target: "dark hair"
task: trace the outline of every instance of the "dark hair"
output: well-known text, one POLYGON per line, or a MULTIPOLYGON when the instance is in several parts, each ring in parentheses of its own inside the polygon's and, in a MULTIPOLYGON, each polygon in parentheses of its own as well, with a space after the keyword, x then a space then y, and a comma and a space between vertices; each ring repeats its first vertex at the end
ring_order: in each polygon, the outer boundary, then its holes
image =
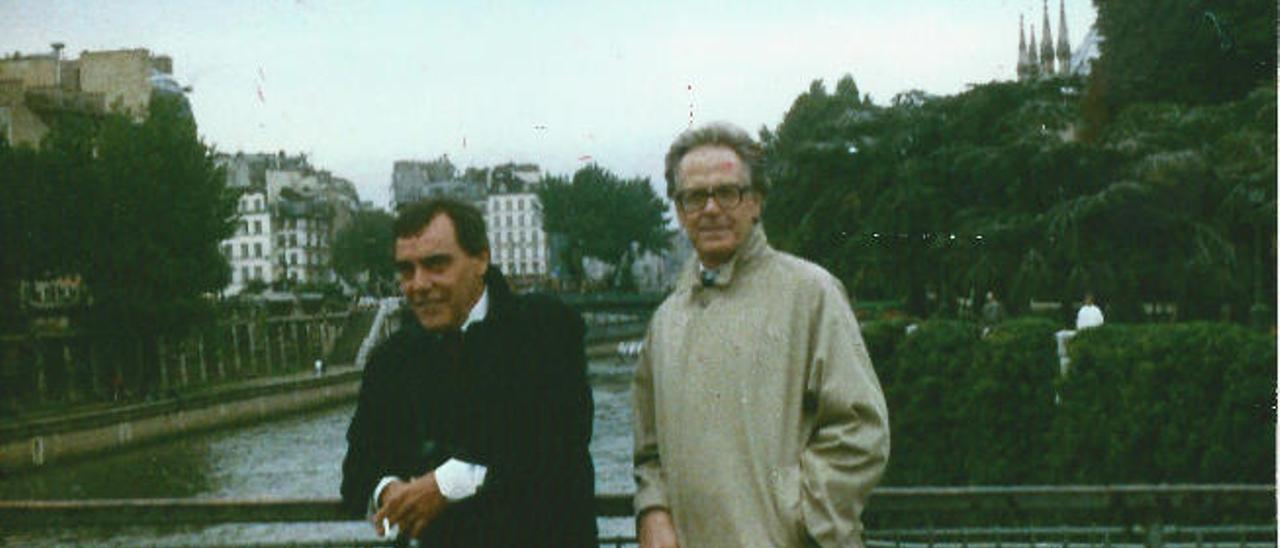
POLYGON ((483 215, 477 207, 469 203, 449 198, 431 198, 403 205, 398 209, 396 218, 392 226, 393 232, 397 239, 411 238, 417 235, 437 216, 442 214, 448 217, 453 223, 459 246, 470 256, 474 257, 489 249, 486 227, 483 215))
POLYGON ((670 147, 666 155, 664 176, 666 180, 668 198, 673 198, 679 189, 678 174, 679 165, 684 156, 697 147, 709 145, 724 146, 734 151, 747 168, 747 182, 750 188, 762 197, 768 192, 768 184, 763 169, 761 147, 747 132, 736 126, 723 122, 714 122, 698 128, 687 130, 679 135, 670 147))

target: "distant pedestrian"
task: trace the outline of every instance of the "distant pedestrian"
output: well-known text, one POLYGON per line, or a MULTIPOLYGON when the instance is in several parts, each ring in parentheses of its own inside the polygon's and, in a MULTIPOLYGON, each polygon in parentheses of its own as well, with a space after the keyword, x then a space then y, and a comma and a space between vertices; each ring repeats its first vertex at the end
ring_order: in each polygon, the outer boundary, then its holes
POLYGON ((118 370, 112 378, 113 401, 118 402, 124 397, 124 382, 121 374, 118 370))
POLYGON ((1086 293, 1084 297, 1084 302, 1077 314, 1076 323, 1076 329, 1079 330, 1101 326, 1104 322, 1104 317, 1102 311, 1094 302, 1094 297, 1092 293, 1086 293))
POLYGON ((1004 320, 1006 312, 1002 304, 997 298, 994 291, 988 291, 986 295, 986 302, 982 309, 982 320, 984 331, 993 327, 1004 320))

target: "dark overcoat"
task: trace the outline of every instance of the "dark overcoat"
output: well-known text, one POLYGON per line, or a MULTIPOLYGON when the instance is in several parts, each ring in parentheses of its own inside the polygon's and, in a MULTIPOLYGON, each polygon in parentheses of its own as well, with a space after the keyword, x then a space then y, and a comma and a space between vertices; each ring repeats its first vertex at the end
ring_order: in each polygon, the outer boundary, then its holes
POLYGON ((535 546, 562 547, 597 545, 594 509, 594 470, 588 447, 592 433, 593 403, 586 376, 583 321, 578 313, 555 298, 543 295, 512 295, 502 275, 491 265, 485 280, 490 297, 487 317, 464 332, 461 359, 451 360, 439 335, 425 331, 411 314, 405 316, 402 327, 374 350, 364 372, 357 409, 348 430, 341 491, 344 507, 354 516, 365 517, 371 493, 381 478, 392 475, 405 479, 422 476, 452 457, 488 467, 484 486, 473 496, 449 505, 420 538, 425 546, 535 546))

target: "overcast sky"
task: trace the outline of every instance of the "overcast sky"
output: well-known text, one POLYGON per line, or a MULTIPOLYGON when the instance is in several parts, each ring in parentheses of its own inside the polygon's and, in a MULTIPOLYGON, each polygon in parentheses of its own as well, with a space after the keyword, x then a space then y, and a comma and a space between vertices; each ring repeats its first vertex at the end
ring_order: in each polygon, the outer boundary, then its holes
MULTIPOLYGON (((846 72, 880 105, 907 89, 954 95, 970 84, 1014 78, 1020 14, 1041 33, 1041 0, 854 0, 806 2, 803 7, 787 2, 428 1, 374 2, 304 0, 282 1, 0 1, 0 52, 45 53, 51 42, 64 41, 69 58, 84 50, 143 48, 173 57, 175 78, 194 89, 190 97, 202 137, 221 152, 306 152, 315 166, 354 181, 362 199, 386 207, 394 160, 431 159, 446 153, 459 168, 512 161, 537 163, 550 173, 569 174, 590 159, 622 176, 646 176, 661 188, 662 156, 671 139, 690 124, 725 119, 755 132, 761 125, 776 126, 796 96, 816 78, 833 85, 846 72)), ((1065 0, 1071 46, 1078 45, 1096 16, 1091 0, 1065 0)), ((1049 5, 1054 40, 1058 32, 1058 2, 1049 5)))

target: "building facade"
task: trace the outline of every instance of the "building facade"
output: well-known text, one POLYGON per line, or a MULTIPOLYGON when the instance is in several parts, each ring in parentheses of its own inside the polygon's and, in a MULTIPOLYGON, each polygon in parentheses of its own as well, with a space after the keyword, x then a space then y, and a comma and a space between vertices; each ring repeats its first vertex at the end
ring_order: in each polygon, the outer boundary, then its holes
POLYGON ((186 90, 172 76, 173 61, 169 56, 155 55, 145 49, 82 52, 77 59, 64 58, 62 43, 54 43, 50 52, 34 54, 13 53, 0 59, 0 135, 10 143, 36 146, 49 130, 54 115, 63 112, 76 112, 96 117, 109 112, 122 112, 139 121, 145 116, 151 99, 155 94, 167 94, 176 97, 190 109, 184 94, 186 90))
POLYGON ((267 195, 262 189, 250 187, 244 190, 237 203, 238 226, 234 235, 222 244, 223 252, 231 266, 231 283, 227 290, 229 294, 237 294, 253 281, 258 281, 270 285, 278 279, 272 260, 276 253, 273 245, 271 217, 267 205, 267 195))
POLYGON ((396 161, 393 166, 392 185, 392 210, 396 210, 403 205, 432 197, 450 197, 468 202, 483 208, 487 193, 485 187, 481 182, 465 180, 459 177, 456 169, 445 154, 435 160, 430 161, 404 160, 396 161))
POLYGON ((488 196, 483 208, 491 250, 491 263, 496 264, 518 287, 543 283, 552 274, 549 241, 543 226, 543 210, 537 194, 530 192, 492 194, 488 196))
POLYGON ((221 155, 216 160, 226 171, 228 186, 240 190, 237 212, 239 225, 235 234, 223 243, 223 252, 231 265, 232 279, 224 293, 234 296, 255 282, 271 286, 299 284, 334 283, 337 278, 332 268, 331 247, 336 234, 348 224, 359 204, 354 185, 349 181, 311 167, 304 155, 289 156, 281 152, 277 154, 251 154, 221 155))

